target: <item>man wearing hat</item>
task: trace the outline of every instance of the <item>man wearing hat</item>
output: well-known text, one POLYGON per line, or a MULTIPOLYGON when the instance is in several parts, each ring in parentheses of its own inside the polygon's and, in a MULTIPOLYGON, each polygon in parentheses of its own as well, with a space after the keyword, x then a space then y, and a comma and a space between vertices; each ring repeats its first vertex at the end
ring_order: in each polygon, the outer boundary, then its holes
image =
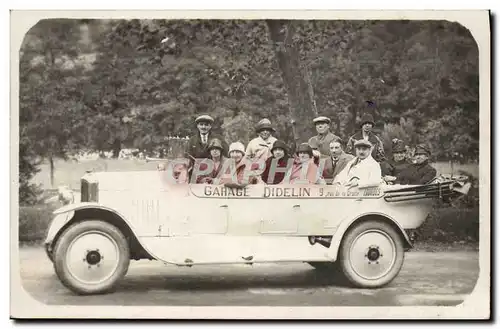
POLYGON ((330 142, 341 137, 337 136, 330 131, 330 126, 331 122, 330 118, 324 116, 320 116, 313 119, 316 130, 318 134, 314 136, 309 139, 308 143, 313 150, 313 154, 315 158, 324 157, 328 157, 330 154, 330 142))
POLYGON ((222 137, 215 134, 211 131, 214 120, 211 116, 207 115, 201 115, 196 118, 195 123, 198 129, 198 133, 190 138, 188 144, 187 154, 191 157, 195 159, 201 159, 208 158, 210 154, 209 153, 208 147, 213 139, 218 139, 222 142, 223 150, 222 155, 227 157, 227 152, 228 148, 227 144, 222 137))
POLYGON ((372 151, 371 149, 372 156, 377 162, 381 162, 386 159, 384 149, 383 143, 380 137, 374 134, 372 130, 375 124, 374 120, 372 115, 368 114, 364 114, 360 123, 361 129, 360 131, 351 136, 347 144, 346 152, 352 154, 355 152, 354 147, 356 141, 361 140, 369 141, 372 146, 372 151))
POLYGON ((396 179, 394 183, 396 184, 411 185, 422 185, 428 183, 435 178, 437 173, 436 169, 432 167, 429 163, 430 152, 428 148, 421 144, 417 146, 415 151, 414 158, 415 162, 407 166, 400 174, 396 179))
POLYGON ((261 160, 264 162, 272 155, 271 150, 273 143, 277 140, 272 134, 276 131, 269 119, 261 119, 256 126, 256 132, 258 136, 250 141, 246 149, 246 155, 248 159, 255 160, 261 160))
POLYGON ((368 140, 361 139, 354 142, 354 148, 357 156, 349 162, 341 173, 335 177, 333 184, 338 184, 350 187, 355 187, 362 188, 379 186, 382 182, 383 183, 380 164, 374 160, 371 154, 371 150, 374 146, 368 140))
POLYGON ((393 182, 400 175, 403 170, 407 168, 410 164, 406 156, 406 148, 402 140, 398 140, 393 144, 392 153, 392 159, 385 161, 381 163, 382 170, 382 174, 386 182, 393 182))

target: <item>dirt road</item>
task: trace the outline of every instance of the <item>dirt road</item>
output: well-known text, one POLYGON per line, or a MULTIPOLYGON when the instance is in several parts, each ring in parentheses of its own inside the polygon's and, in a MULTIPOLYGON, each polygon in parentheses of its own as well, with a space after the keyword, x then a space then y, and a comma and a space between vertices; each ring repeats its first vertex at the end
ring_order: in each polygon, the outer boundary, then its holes
POLYGON ((114 294, 95 296, 77 296, 68 291, 58 280, 53 270, 52 264, 47 258, 42 248, 34 247, 22 247, 20 251, 21 276, 24 288, 38 301, 48 304, 79 305, 159 305, 182 306, 366 306, 429 305, 457 305, 474 289, 479 272, 477 252, 407 252, 405 264, 398 277, 387 287, 375 290, 347 288, 316 272, 312 267, 305 263, 291 264, 272 264, 205 266, 186 268, 174 266, 166 266, 156 261, 133 261, 127 275, 114 294))

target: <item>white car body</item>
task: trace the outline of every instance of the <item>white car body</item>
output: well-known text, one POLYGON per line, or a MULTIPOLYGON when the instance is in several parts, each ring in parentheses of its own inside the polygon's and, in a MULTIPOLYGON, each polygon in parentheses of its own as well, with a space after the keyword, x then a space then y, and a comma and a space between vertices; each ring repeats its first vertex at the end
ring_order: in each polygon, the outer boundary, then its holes
POLYGON ((98 196, 98 202, 77 202, 68 204, 56 210, 45 241, 49 257, 53 259, 57 241, 73 223, 93 219, 103 220, 119 228, 129 242, 131 259, 150 258, 169 264, 184 265, 273 262, 335 262, 339 256, 339 249, 347 231, 358 223, 369 220, 382 222, 393 228, 400 237, 405 250, 411 248, 411 242, 408 232, 421 226, 431 210, 435 197, 411 197, 412 192, 402 192, 401 196, 411 194, 407 200, 393 202, 387 201, 391 191, 412 186, 384 185, 373 188, 361 189, 330 185, 275 185, 257 184, 238 189, 216 185, 198 184, 175 184, 167 180, 167 171, 151 171, 147 172, 107 172, 89 173, 81 179, 95 184, 98 196), (317 243, 310 237, 327 237, 328 243, 317 243))

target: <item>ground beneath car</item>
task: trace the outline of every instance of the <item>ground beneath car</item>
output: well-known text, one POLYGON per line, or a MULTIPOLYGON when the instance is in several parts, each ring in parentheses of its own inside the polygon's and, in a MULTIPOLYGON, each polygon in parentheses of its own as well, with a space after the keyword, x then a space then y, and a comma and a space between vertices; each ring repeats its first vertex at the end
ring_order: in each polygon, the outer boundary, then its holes
POLYGON ((94 296, 76 296, 66 289, 58 280, 53 270, 52 264, 47 258, 42 247, 20 247, 20 264, 22 283, 26 291, 39 301, 48 304, 77 305, 155 305, 184 306, 378 306, 417 305, 458 305, 474 288, 479 272, 478 251, 461 251, 433 252, 411 251, 406 254, 405 264, 398 277, 388 287, 373 290, 348 288, 339 284, 327 276, 321 275, 307 264, 303 263, 208 266, 194 266, 190 268, 164 265, 155 261, 132 261, 128 274, 113 294, 94 296))

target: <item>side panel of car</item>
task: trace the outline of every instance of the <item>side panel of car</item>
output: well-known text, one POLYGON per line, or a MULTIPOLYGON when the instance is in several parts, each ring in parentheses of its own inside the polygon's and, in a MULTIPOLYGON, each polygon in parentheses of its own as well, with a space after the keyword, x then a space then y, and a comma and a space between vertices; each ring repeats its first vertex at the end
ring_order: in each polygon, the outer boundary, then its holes
POLYGON ((197 235, 199 236, 175 237, 141 237, 141 242, 148 250, 153 250, 156 256, 164 262, 182 265, 203 264, 240 263, 267 262, 316 261, 330 261, 328 254, 328 249, 318 244, 311 245, 306 237, 268 236, 233 236, 197 235))

